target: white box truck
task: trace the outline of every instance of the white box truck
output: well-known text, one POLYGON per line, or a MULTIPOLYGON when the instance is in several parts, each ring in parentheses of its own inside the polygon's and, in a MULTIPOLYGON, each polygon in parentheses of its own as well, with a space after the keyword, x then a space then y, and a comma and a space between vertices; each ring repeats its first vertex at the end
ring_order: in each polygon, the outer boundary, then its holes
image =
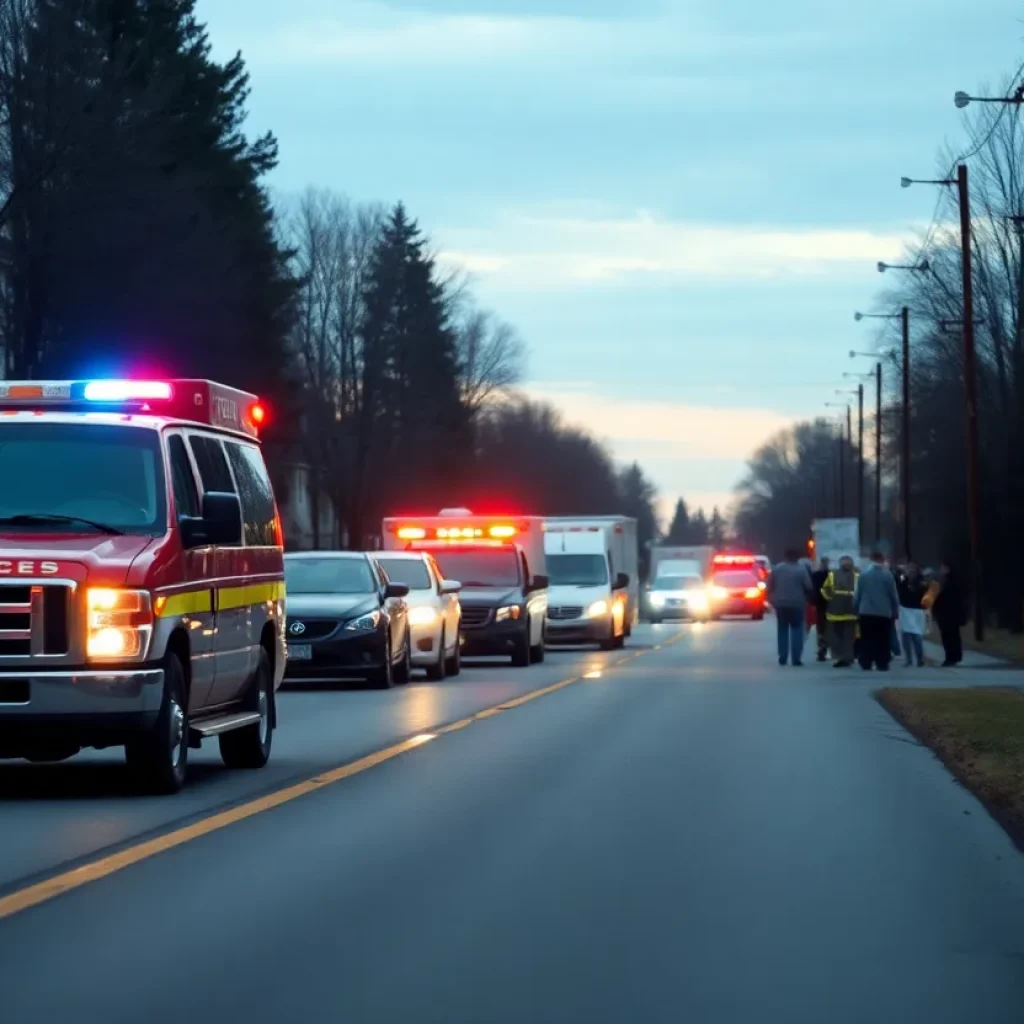
POLYGON ((627 517, 593 517, 587 518, 551 517, 544 520, 544 547, 549 579, 547 634, 549 643, 595 642, 607 649, 621 646, 637 621, 639 592, 638 571, 639 553, 635 520, 627 517))
POLYGON ((858 565, 861 561, 859 519, 855 518, 824 518, 814 520, 812 524, 812 536, 814 543, 814 560, 817 565, 822 557, 828 558, 832 567, 837 567, 842 556, 850 556, 858 565))

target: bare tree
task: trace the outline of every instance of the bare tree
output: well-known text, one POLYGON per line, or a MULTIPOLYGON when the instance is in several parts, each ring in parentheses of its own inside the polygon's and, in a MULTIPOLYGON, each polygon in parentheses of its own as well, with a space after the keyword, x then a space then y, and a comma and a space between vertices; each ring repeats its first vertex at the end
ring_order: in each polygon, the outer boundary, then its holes
POLYGON ((474 418, 489 404, 501 397, 507 396, 511 389, 521 381, 526 355, 525 346, 515 328, 488 312, 474 309, 468 311, 456 327, 463 403, 474 418))

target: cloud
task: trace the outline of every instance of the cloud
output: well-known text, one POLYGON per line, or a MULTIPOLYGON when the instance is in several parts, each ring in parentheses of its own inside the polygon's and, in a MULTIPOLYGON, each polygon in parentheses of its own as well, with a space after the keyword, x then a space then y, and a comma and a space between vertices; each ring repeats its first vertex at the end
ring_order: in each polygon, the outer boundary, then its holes
POLYGON ((813 53, 824 37, 803 27, 786 33, 737 31, 734 26, 716 26, 695 12, 654 14, 641 12, 629 17, 598 17, 567 13, 521 14, 426 12, 365 0, 334 0, 329 4, 312 0, 299 0, 260 20, 258 29, 250 23, 243 48, 248 60, 264 64, 330 64, 394 66, 404 71, 425 67, 448 69, 476 67, 493 68, 496 59, 564 70, 567 64, 583 63, 604 74, 611 64, 634 69, 638 62, 664 58, 668 68, 677 58, 688 57, 706 62, 717 54, 758 55, 782 48, 813 53))
POLYGON ((584 428, 607 444, 618 463, 639 462, 659 490, 659 515, 669 516, 677 498, 683 496, 692 510, 700 506, 709 511, 717 505, 724 513, 734 504, 733 487, 744 471, 747 456, 772 433, 791 424, 795 418, 757 407, 727 408, 620 397, 583 382, 552 381, 531 383, 524 389, 529 397, 556 405, 567 423, 584 428))
POLYGON ((854 265, 872 265, 878 260, 897 260, 905 249, 905 234, 851 228, 750 226, 666 220, 646 211, 634 215, 602 218, 542 217, 513 213, 501 216, 496 224, 474 229, 444 228, 438 234, 451 246, 441 251, 440 258, 448 264, 511 287, 561 287, 568 283, 591 284, 649 279, 704 278, 749 279, 845 273, 854 265))

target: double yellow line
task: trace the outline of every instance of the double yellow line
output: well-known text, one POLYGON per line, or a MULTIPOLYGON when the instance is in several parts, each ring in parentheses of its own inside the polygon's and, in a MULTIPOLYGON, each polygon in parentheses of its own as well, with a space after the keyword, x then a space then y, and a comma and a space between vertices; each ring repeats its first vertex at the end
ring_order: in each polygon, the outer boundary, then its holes
MULTIPOLYGON (((211 816, 158 837, 142 842, 69 870, 0 898, 0 921, 68 892, 111 875, 127 867, 351 777, 411 751, 440 736, 458 731, 473 724, 554 693, 577 683, 599 677, 596 673, 584 672, 513 699, 491 706, 433 732, 416 735, 339 767, 211 816)), ((601 668, 601 675, 675 642, 685 635, 680 632, 648 651, 636 651, 601 668)))

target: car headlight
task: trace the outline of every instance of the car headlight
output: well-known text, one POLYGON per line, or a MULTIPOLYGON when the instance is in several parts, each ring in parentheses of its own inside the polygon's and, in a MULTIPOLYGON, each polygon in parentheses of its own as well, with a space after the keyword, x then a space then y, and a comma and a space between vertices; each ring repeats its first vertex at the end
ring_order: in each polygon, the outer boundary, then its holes
POLYGON ((708 605, 708 601, 706 595, 699 593, 693 593, 687 597, 687 602, 690 607, 695 610, 705 610, 708 605))
MULTIPOLYGON (((86 595, 87 619, 86 652, 89 660, 144 660, 148 652, 154 621, 152 598, 148 591, 110 588, 89 588, 86 595)), ((162 607, 163 599, 158 598, 158 605, 162 607)))
POLYGON ((409 621, 411 625, 418 626, 426 626, 433 625, 438 621, 440 617, 437 611, 433 608, 425 606, 412 608, 409 613, 409 621))
POLYGON ((346 631, 372 631, 377 627, 381 619, 381 614, 379 610, 375 610, 367 614, 359 617, 345 624, 346 631))
POLYGON ((609 603, 605 600, 598 600, 590 605, 587 611, 587 617, 596 618, 606 615, 609 611, 609 603))
POLYGON ((717 600, 722 600, 728 597, 728 590, 719 586, 713 586, 710 591, 711 593, 711 597, 717 600))
POLYGON ((508 606, 499 608, 496 613, 496 621, 516 620, 520 617, 521 609, 518 605, 508 606))
POLYGON ((664 605, 666 599, 664 594, 660 593, 652 593, 650 596, 650 601, 653 606, 658 607, 664 605))

